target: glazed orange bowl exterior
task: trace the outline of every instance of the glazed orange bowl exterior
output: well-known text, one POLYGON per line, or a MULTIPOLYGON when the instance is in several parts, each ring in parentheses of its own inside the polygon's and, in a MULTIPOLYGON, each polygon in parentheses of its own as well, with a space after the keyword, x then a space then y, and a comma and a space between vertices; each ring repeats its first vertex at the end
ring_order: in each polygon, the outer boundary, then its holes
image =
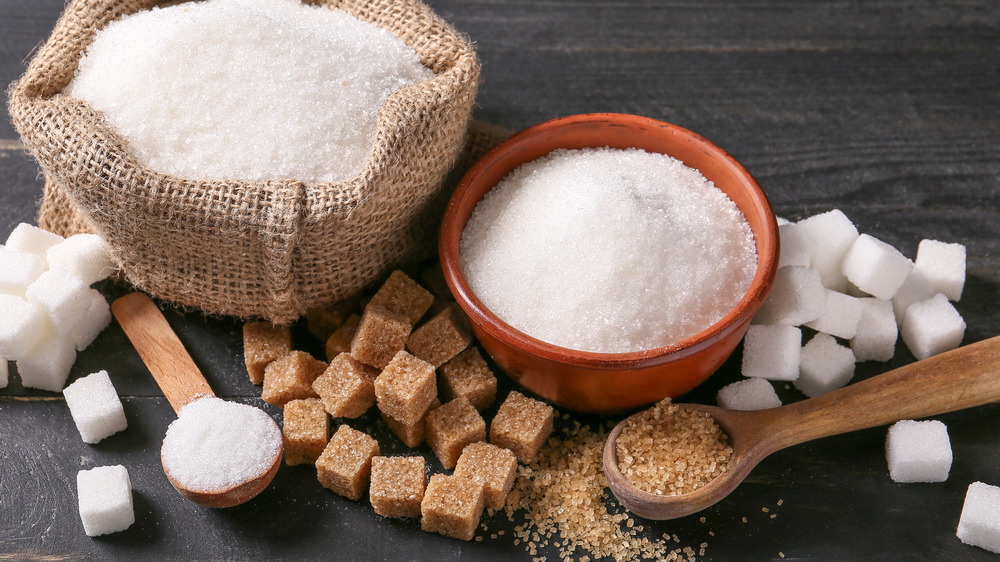
POLYGON ((779 251, 776 219, 766 197, 751 174, 724 150, 691 131, 657 120, 626 114, 582 114, 548 121, 518 133, 486 154, 467 172, 451 197, 443 219, 439 251, 445 278, 455 298, 468 317, 479 342, 500 368, 526 389, 561 407, 583 412, 608 413, 627 410, 686 393, 704 381, 721 366, 738 345, 773 284, 779 251), (600 353, 572 350, 543 342, 512 327, 491 312, 475 295, 462 270, 460 248, 461 235, 476 205, 492 187, 517 167, 560 148, 575 149, 592 147, 635 148, 668 155, 699 171, 735 203, 748 222, 755 239, 758 271, 740 302, 719 321, 695 335, 664 347, 625 353, 600 353))

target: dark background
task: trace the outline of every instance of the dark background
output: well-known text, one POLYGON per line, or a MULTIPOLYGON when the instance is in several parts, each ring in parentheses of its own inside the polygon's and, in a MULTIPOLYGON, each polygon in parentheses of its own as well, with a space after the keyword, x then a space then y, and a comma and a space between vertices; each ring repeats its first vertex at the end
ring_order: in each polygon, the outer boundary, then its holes
MULTIPOLYGON (((968 281, 958 309, 968 324, 966 344, 1000 334, 1000 4, 994 1, 701 1, 433 0, 431 6, 476 42, 484 77, 475 117, 513 130, 567 114, 600 111, 635 113, 675 123, 698 132, 728 150, 756 176, 779 215, 795 220, 840 207, 862 230, 892 244, 912 259, 922 237, 967 245, 968 281)), ((113 324, 79 357, 70 379, 106 368, 122 397, 130 428, 94 446, 82 443, 60 395, 22 388, 16 378, 0 395, 0 556, 59 557, 426 559, 530 559, 502 516, 484 519, 490 528, 482 542, 464 543, 420 532, 418 522, 382 519, 364 502, 354 503, 320 488, 310 467, 282 467, 271 487, 247 506, 215 511, 184 501, 167 483, 158 461, 159 444, 173 413, 118 327, 113 324), (92 539, 85 536, 76 510, 76 471, 106 464, 125 464, 134 485, 136 523, 123 533, 92 539)), ((735 494, 698 516, 646 525, 645 537, 678 534, 681 547, 707 543, 707 560, 785 559, 954 560, 991 559, 988 552, 961 544, 954 534, 967 485, 977 480, 1000 485, 1000 407, 996 404, 938 417, 949 427, 955 459, 947 483, 898 485, 889 479, 884 458, 884 427, 797 446, 766 459, 735 494)), ((242 364, 240 326, 236 321, 168 312, 168 317, 219 395, 260 405, 259 389, 249 384, 242 364)), ((63 8, 62 0, 0 0, 0 83, 15 81, 63 8)), ((0 238, 21 221, 33 222, 43 183, 37 166, 22 148, 5 115, 0 121, 0 238)), ((740 352, 687 400, 712 402, 719 387, 738 379, 740 352)), ((383 424, 369 414, 358 426, 373 432, 387 453, 403 452, 383 424)), ((856 380, 914 360, 901 343, 890 364, 859 364, 856 380)), ((298 346, 317 351, 319 347, 298 327, 298 346)), ((802 396, 779 385, 779 394, 786 402, 802 396)), ((123 289, 103 284, 109 298, 123 289)), ((281 411, 265 407, 278 420, 281 411)))

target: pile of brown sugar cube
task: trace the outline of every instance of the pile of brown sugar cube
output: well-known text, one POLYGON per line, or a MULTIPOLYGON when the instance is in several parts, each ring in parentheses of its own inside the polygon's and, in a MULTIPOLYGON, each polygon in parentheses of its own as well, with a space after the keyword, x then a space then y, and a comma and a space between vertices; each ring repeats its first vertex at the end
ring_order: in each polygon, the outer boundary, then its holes
POLYGON ((400 271, 395 271, 363 307, 363 314, 351 314, 351 305, 332 306, 310 317, 310 331, 325 338, 328 364, 292 347, 290 329, 263 321, 244 325, 244 353, 250 381, 262 385, 262 399, 284 409, 283 428, 286 464, 314 464, 321 485, 352 500, 360 500, 367 489, 374 512, 387 517, 420 517, 422 529, 463 540, 472 539, 484 508, 501 509, 515 481, 518 462, 530 464, 553 430, 553 407, 515 391, 510 392, 488 426, 482 415, 496 400, 497 380, 474 343, 467 320, 457 304, 448 301, 446 289, 431 293, 400 271), (403 444, 412 449, 426 442, 448 474, 433 474, 427 482, 424 458, 420 455, 383 457, 376 439, 342 421, 364 415, 375 404, 383 420, 403 444), (329 438, 331 416, 343 422, 329 438))

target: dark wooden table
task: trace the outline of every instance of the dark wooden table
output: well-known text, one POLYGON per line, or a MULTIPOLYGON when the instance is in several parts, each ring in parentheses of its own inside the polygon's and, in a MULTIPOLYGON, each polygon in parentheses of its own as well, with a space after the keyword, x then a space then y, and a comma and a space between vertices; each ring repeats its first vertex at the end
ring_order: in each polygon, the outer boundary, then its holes
MULTIPOLYGON (((652 0, 613 2, 554 0, 431 1, 438 12, 475 41, 484 69, 477 118, 515 129, 566 114, 599 111, 636 113, 672 122, 699 132, 731 152, 757 177, 779 214, 794 219, 839 207, 864 231, 897 246, 912 259, 922 237, 966 244, 969 275, 959 310, 967 321, 966 344, 1000 334, 1000 5, 995 0, 683 2, 652 0)), ((491 530, 506 529, 500 538, 464 543, 421 532, 416 522, 381 519, 366 502, 354 503, 321 489, 309 467, 283 467, 270 489, 246 506, 224 510, 204 509, 177 496, 163 475, 158 458, 159 443, 173 413, 119 328, 113 325, 77 360, 71 378, 106 368, 122 396, 130 428, 94 446, 82 443, 60 395, 21 388, 16 379, 0 395, 0 557, 136 558, 529 559, 502 516, 486 520, 491 530), (134 487, 136 522, 128 531, 91 540, 84 534, 76 508, 76 471, 106 464, 127 465, 134 487)), ((949 427, 955 459, 947 483, 899 485, 889 480, 884 457, 884 427, 831 438, 783 451, 764 461, 732 496, 699 516, 647 525, 647 535, 678 534, 681 546, 708 543, 705 559, 723 560, 795 558, 846 560, 965 560, 993 558, 988 552, 961 544, 954 535, 967 485, 977 480, 1000 485, 1000 405, 939 416, 949 427)), ((261 406, 258 389, 249 384, 241 360, 240 325, 233 320, 167 313, 218 394, 261 406)), ((0 83, 16 80, 33 50, 49 33, 64 0, 0 0, 0 83)), ((0 237, 22 221, 33 222, 42 184, 37 165, 23 150, 7 118, 0 121, 0 237)), ((717 389, 739 377, 738 353, 689 400, 712 402, 717 389)), ((901 343, 892 363, 858 365, 858 380, 914 360, 901 343)), ((368 417, 363 420, 390 453, 400 451, 383 425, 368 417)), ((792 389, 780 389, 784 401, 802 398, 792 389)), ((108 297, 122 289, 104 284, 108 297)))

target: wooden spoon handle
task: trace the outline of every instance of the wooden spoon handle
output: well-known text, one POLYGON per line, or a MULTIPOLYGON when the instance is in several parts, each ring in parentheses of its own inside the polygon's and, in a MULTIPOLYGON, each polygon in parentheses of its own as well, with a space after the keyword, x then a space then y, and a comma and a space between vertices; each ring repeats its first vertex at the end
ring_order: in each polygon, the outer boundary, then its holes
POLYGON ((135 292, 116 299, 112 305, 112 312, 174 410, 179 411, 182 407, 196 398, 214 395, 213 391, 156 305, 146 294, 135 292))
POLYGON ((772 411, 777 415, 769 421, 766 438, 773 451, 810 440, 891 423, 904 419, 915 419, 1000 401, 1000 336, 986 340, 910 364, 823 395, 772 411))

